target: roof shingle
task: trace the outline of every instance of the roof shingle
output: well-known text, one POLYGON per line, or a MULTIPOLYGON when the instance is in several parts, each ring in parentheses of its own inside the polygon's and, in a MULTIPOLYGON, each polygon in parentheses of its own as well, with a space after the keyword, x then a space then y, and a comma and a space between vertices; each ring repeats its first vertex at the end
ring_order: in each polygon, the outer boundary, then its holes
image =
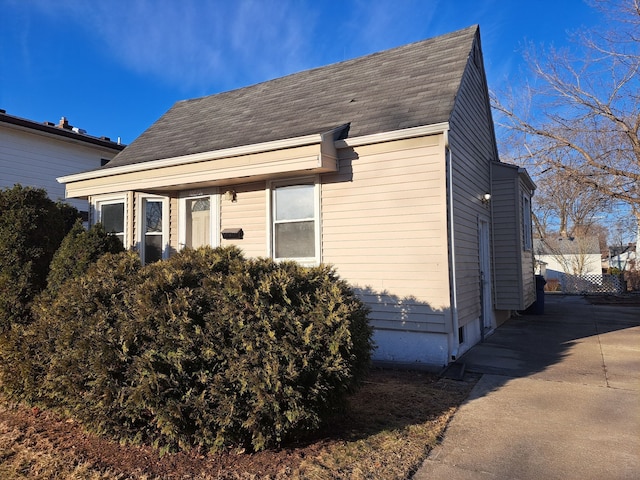
POLYGON ((350 122, 349 136, 354 137, 444 122, 449 120, 461 79, 478 32, 477 25, 466 29, 366 56, 294 74, 251 86, 200 98, 178 102, 104 168, 119 166, 320 133, 350 122))

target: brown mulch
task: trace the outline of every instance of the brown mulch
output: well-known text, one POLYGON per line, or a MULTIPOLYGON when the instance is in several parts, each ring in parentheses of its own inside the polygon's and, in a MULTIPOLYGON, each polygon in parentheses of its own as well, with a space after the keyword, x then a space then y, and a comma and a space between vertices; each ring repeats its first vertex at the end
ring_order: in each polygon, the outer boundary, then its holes
POLYGON ((157 451, 149 447, 139 446, 122 446, 117 443, 104 438, 88 434, 77 423, 70 420, 64 420, 50 412, 41 412, 36 409, 17 408, 9 409, 0 406, 0 414, 4 429, 16 429, 41 443, 34 448, 44 450, 53 445, 56 450, 74 457, 78 463, 85 461, 91 463, 95 468, 131 474, 165 478, 196 478, 203 475, 225 478, 238 478, 234 476, 224 477, 221 472, 238 470, 255 472, 259 476, 287 469, 290 465, 298 463, 302 452, 294 450, 276 452, 268 451, 252 455, 241 455, 229 453, 203 456, 197 452, 169 454, 160 457, 157 451))
MULTIPOLYGON (((461 382, 441 379, 434 375, 420 372, 373 370, 364 385, 349 401, 355 406, 313 437, 297 444, 291 444, 279 449, 253 453, 234 451, 212 454, 196 450, 162 455, 156 450, 148 446, 121 445, 117 442, 86 432, 78 422, 61 417, 53 412, 8 404, 0 397, 0 478, 21 478, 162 479, 282 479, 299 477, 302 471, 305 478, 335 478, 331 473, 334 464, 328 452, 344 450, 345 462, 359 448, 371 448, 370 468, 375 472, 375 462, 392 461, 381 449, 376 460, 376 447, 363 447, 359 441, 384 431, 396 431, 399 437, 405 429, 426 423, 436 436, 431 441, 436 441, 455 409, 466 396, 477 380, 473 375, 461 382), (40 467, 38 458, 49 453, 55 457, 51 462, 53 471, 57 470, 56 462, 64 462, 67 471, 85 467, 84 473, 60 478, 59 473, 33 474, 40 467), (317 459, 321 459, 323 475, 319 477, 315 465, 317 459), (14 475, 15 465, 24 463, 23 473, 14 475), (86 471, 93 472, 89 477, 86 471)), ((411 447, 423 456, 432 447, 423 434, 412 439, 398 440, 398 448, 408 455, 411 447)), ((359 475, 343 472, 342 478, 374 478, 367 475, 359 475)), ((411 468, 401 464, 397 471, 409 472, 411 468)), ((413 463, 420 459, 419 455, 406 462, 413 463)))
POLYGON ((180 478, 241 478, 284 477, 307 456, 322 448, 324 442, 315 443, 304 447, 272 450, 251 454, 239 452, 228 452, 217 454, 206 454, 196 451, 160 455, 158 451, 148 446, 123 446, 108 439, 87 433, 76 421, 66 420, 49 411, 19 407, 8 408, 0 403, 0 435, 10 431, 18 431, 38 443, 33 448, 45 450, 54 447, 56 451, 75 458, 77 463, 89 462, 95 469, 124 474, 127 478, 131 475, 163 479, 180 478), (248 476, 238 476, 235 472, 253 472, 248 476))

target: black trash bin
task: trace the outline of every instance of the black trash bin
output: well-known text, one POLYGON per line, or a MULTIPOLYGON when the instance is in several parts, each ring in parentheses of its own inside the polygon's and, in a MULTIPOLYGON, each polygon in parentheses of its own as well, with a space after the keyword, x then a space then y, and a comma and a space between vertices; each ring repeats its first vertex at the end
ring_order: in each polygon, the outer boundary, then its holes
POLYGON ((536 287, 536 301, 534 305, 534 313, 538 315, 544 314, 545 296, 544 287, 547 283, 545 279, 542 275, 535 275, 536 287))

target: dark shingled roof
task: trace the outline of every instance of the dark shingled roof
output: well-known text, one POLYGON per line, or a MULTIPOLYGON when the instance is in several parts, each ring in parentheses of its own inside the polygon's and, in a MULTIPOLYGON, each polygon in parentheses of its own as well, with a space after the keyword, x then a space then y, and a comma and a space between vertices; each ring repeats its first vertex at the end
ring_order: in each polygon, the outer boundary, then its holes
POLYGON ((109 163, 105 168, 284 139, 325 132, 343 124, 350 124, 349 138, 448 121, 461 80, 478 31, 478 25, 463 30, 362 57, 294 74, 244 88, 200 98, 178 102, 147 130, 109 163))
POLYGON ((567 237, 558 235, 557 237, 549 236, 544 239, 533 239, 534 253, 538 255, 561 255, 600 254, 601 251, 598 237, 593 236, 577 237, 567 237))

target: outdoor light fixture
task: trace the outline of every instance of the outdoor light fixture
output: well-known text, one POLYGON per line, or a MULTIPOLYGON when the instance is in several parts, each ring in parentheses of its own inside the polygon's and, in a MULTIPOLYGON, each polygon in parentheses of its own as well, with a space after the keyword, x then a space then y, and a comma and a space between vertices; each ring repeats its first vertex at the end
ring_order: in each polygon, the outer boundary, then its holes
POLYGON ((489 193, 485 193, 482 197, 481 199, 483 203, 488 204, 491 198, 491 194, 489 193))
POLYGON ((224 198, 225 200, 229 200, 235 203, 236 201, 237 203, 237 195, 235 190, 227 190, 224 194, 224 198))

